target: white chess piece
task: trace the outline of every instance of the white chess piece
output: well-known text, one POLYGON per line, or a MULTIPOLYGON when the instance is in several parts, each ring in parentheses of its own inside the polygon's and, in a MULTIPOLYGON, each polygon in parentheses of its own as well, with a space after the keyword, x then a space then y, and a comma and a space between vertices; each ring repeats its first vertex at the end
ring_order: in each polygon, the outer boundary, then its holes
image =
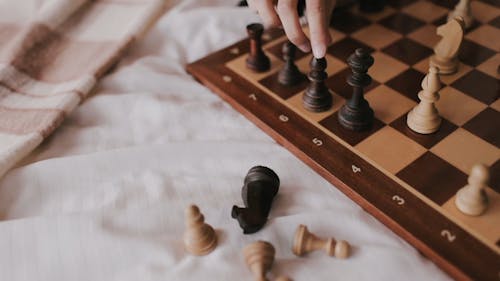
POLYGON ((438 130, 441 123, 441 119, 435 106, 435 102, 439 99, 439 95, 438 91, 441 87, 441 83, 439 77, 437 67, 431 67, 428 74, 426 75, 421 84, 422 88, 418 95, 419 99, 421 100, 419 104, 412 109, 408 114, 407 119, 407 124, 409 128, 418 133, 423 134, 430 134, 435 132, 438 130))
POLYGON ((205 255, 209 253, 214 250, 217 245, 217 237, 215 232, 213 228, 209 225, 204 222, 204 216, 196 205, 190 205, 186 211, 186 229, 183 237, 184 241, 185 249, 191 253, 191 254, 200 256, 205 255))
POLYGON ((486 193, 484 189, 488 183, 489 177, 489 173, 488 169, 485 165, 481 164, 476 164, 472 169, 470 174, 468 178, 468 184, 464 187, 460 189, 457 193, 455 200, 456 207, 463 213, 467 215, 473 216, 477 216, 483 213, 486 209, 488 205, 488 199, 486 193))
POLYGON ((443 38, 435 45, 434 54, 430 59, 430 65, 438 68, 440 74, 454 74, 458 69, 459 64, 458 55, 463 39, 464 31, 464 20, 460 17, 456 17, 437 28, 437 34, 443 38))
POLYGON ((448 17, 448 21, 449 21, 457 17, 461 17, 463 19, 466 30, 467 29, 471 27, 474 21, 474 19, 471 12, 471 7, 470 0, 460 0, 458 4, 455 6, 454 10, 449 13, 448 17))

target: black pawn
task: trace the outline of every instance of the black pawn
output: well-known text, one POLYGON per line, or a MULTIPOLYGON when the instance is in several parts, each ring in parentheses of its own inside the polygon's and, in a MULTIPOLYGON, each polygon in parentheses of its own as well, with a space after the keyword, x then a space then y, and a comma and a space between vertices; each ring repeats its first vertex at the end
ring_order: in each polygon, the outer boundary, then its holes
POLYGON ((262 49, 262 36, 264 29, 263 25, 258 23, 248 24, 246 28, 250 41, 250 52, 246 60, 246 66, 250 69, 256 72, 264 72, 270 69, 270 60, 265 54, 262 49))
POLYGON ((319 112, 326 111, 331 108, 332 104, 332 96, 327 87, 325 81, 328 75, 325 71, 327 64, 326 59, 322 58, 318 59, 313 57, 310 62, 311 71, 308 76, 310 83, 305 92, 303 96, 303 104, 304 108, 310 111, 315 112, 319 112))
POLYGON ((231 214, 232 217, 238 220, 240 226, 243 230, 244 234, 254 233, 261 229, 265 224, 271 208, 272 202, 278 191, 280 182, 279 178, 274 171, 266 167, 260 166, 255 166, 250 169, 244 180, 244 185, 242 189, 242 197, 245 207, 245 209, 237 206, 233 206, 231 214))
POLYGON ((279 73, 278 78, 278 82, 283 85, 288 86, 293 86, 299 84, 303 80, 305 76, 301 73, 297 67, 294 62, 296 50, 297 49, 295 45, 288 41, 283 44, 282 53, 283 51, 283 58, 285 62, 285 65, 279 73))
POLYGON ((350 56, 347 61, 352 70, 353 74, 347 79, 347 83, 353 87, 353 92, 352 96, 340 110, 338 116, 339 123, 345 128, 356 131, 361 131, 370 129, 372 125, 374 117, 374 113, 369 104, 364 98, 363 89, 371 83, 372 79, 367 73, 369 67, 373 65, 374 61, 373 57, 368 54, 364 49, 359 48, 350 56))

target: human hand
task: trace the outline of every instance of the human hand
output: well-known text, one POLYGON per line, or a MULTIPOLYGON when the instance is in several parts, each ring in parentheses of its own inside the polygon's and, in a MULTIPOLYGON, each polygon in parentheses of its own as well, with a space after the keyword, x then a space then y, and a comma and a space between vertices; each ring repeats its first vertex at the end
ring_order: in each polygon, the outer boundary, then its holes
POLYGON ((332 39, 329 30, 330 19, 336 0, 305 0, 306 4, 306 10, 305 15, 308 21, 310 34, 310 39, 305 35, 300 25, 297 8, 298 0, 247 0, 249 7, 258 12, 263 21, 266 26, 282 26, 289 40, 304 52, 310 52, 312 48, 313 55, 317 58, 325 57, 326 50, 332 39))

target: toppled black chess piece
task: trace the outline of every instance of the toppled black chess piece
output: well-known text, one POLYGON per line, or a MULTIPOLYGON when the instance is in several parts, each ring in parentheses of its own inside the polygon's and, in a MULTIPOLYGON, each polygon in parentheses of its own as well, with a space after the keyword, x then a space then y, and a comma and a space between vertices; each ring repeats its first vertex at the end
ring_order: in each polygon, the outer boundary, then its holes
POLYGON ((313 57, 310 62, 310 66, 311 70, 308 76, 310 83, 305 92, 302 99, 304 108, 310 111, 315 112, 321 112, 326 111, 331 108, 332 104, 332 96, 330 92, 325 83, 327 76, 326 70, 327 66, 327 62, 325 58, 320 58, 318 59, 313 57))
POLYGON ((269 57, 267 57, 262 48, 262 37, 264 29, 263 25, 259 23, 248 24, 246 28, 250 41, 250 51, 248 56, 246 60, 246 67, 256 72, 264 72, 270 69, 270 61, 269 57))
POLYGON ((231 214, 232 218, 237 219, 244 234, 249 234, 254 233, 261 229, 266 223, 271 207, 273 200, 279 189, 280 180, 276 173, 272 170, 266 167, 260 166, 255 166, 250 169, 245 178, 242 190, 242 197, 245 207, 243 208, 237 206, 233 206, 231 214))
POLYGON ((298 84, 305 79, 305 75, 300 72, 294 61, 297 48, 293 43, 288 41, 283 44, 282 52, 283 54, 283 58, 285 62, 284 66, 279 73, 278 78, 278 82, 283 85, 288 86, 293 86, 298 84))
POLYGON ((370 129, 373 123, 374 117, 374 113, 369 104, 364 97, 364 88, 369 85, 372 81, 371 77, 367 73, 368 69, 373 65, 374 61, 373 57, 364 49, 359 48, 350 56, 347 61, 352 70, 353 74, 347 78, 347 83, 353 87, 353 93, 351 98, 341 108, 338 114, 338 122, 344 127, 350 130, 357 131, 361 131, 370 129))

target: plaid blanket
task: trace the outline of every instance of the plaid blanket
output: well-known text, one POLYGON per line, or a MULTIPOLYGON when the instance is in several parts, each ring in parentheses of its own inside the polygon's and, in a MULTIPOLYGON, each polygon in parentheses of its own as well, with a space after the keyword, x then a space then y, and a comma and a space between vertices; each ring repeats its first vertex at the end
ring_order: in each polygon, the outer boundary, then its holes
POLYGON ((96 83, 123 54, 126 49, 163 13, 165 0, 53 0, 49 1, 23 0, 0 0, 0 177, 18 161, 35 149, 89 93, 96 83))

